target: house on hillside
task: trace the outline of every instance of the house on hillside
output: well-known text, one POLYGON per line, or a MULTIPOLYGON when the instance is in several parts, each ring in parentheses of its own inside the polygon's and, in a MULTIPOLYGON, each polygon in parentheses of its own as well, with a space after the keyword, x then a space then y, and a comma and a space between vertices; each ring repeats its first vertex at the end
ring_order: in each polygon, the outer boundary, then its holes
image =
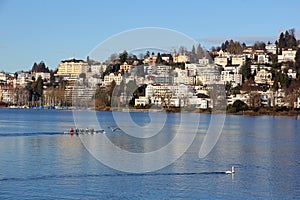
POLYGON ((90 71, 90 67, 87 62, 86 62, 82 60, 78 60, 74 58, 67 60, 62 60, 57 68, 57 74, 54 75, 57 76, 63 76, 73 78, 79 78, 79 75, 83 73, 88 73, 86 72, 90 71))
POLYGON ((287 62, 295 62, 296 52, 298 51, 291 49, 284 49, 286 50, 282 50, 282 55, 278 55, 278 63, 287 62))
POLYGON ((272 73, 271 72, 264 69, 260 69, 260 70, 256 72, 256 74, 254 78, 255 83, 258 84, 264 84, 273 85, 272 77, 272 73))

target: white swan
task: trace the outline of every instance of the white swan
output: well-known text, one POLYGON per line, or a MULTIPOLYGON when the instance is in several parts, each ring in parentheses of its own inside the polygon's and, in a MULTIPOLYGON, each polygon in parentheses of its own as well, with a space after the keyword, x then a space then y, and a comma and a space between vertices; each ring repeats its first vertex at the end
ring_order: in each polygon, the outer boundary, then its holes
POLYGON ((231 171, 225 171, 225 174, 234 174, 235 173, 235 169, 233 165, 231 168, 231 171))

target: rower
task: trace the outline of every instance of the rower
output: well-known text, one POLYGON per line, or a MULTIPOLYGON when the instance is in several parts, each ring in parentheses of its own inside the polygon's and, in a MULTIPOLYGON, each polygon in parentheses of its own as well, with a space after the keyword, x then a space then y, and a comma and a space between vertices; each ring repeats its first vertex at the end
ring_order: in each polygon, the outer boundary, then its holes
POLYGON ((74 132, 74 129, 71 127, 69 131, 72 136, 74 132))

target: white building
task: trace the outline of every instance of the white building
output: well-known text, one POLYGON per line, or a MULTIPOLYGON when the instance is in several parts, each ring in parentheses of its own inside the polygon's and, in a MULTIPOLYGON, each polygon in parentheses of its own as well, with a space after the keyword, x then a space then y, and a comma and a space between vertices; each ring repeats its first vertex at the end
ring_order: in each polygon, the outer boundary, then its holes
POLYGON ((264 65, 252 65, 250 66, 251 72, 251 74, 255 74, 253 73, 263 69, 267 71, 270 71, 271 69, 271 67, 268 67, 264 65))
POLYGON ((31 77, 30 73, 26 72, 20 72, 19 74, 18 72, 17 84, 22 85, 20 86, 25 86, 30 80, 31 82, 31 77))
POLYGON ((116 83, 116 85, 120 85, 120 84, 122 80, 122 76, 119 72, 116 76, 114 73, 110 73, 109 75, 104 76, 104 85, 110 85, 111 83, 111 82, 115 81, 116 83))
POLYGON ((234 95, 231 95, 227 97, 227 105, 233 105, 234 102, 238 100, 242 101, 248 105, 249 105, 249 95, 247 94, 238 94, 234 95))
POLYGON ((120 65, 120 70, 118 71, 122 72, 120 71, 125 71, 129 72, 131 69, 133 65, 130 64, 125 61, 124 63, 120 65))
POLYGON ((144 106, 149 105, 149 98, 145 97, 140 97, 137 99, 135 99, 135 106, 144 106))
POLYGON ((246 58, 246 56, 244 55, 235 55, 231 57, 231 61, 232 65, 237 65, 241 66, 245 64, 246 58))
POLYGON ((231 83, 233 87, 235 87, 239 85, 242 85, 242 74, 230 72, 231 71, 223 71, 221 72, 221 76, 220 80, 225 83, 223 84, 230 83, 231 83))
POLYGON ((50 80, 50 73, 46 72, 37 72, 33 74, 36 80, 39 78, 37 77, 41 77, 41 79, 47 82, 51 81, 50 80))
POLYGON ((161 56, 162 60, 163 60, 168 63, 172 60, 172 55, 170 54, 161 54, 161 56))
POLYGON ((224 67, 224 71, 227 71, 235 73, 239 73, 240 71, 241 66, 239 65, 228 65, 224 67))
POLYGON ((224 56, 217 56, 219 57, 215 57, 214 62, 216 64, 224 67, 225 66, 228 64, 228 57, 224 56))
POLYGON ((178 54, 174 54, 173 57, 173 62, 176 63, 185 63, 190 61, 188 56, 186 55, 179 54, 178 56, 178 54))
POLYGON ((287 61, 294 62, 295 62, 296 50, 290 49, 286 50, 282 50, 282 55, 278 55, 278 63, 285 62, 289 62, 287 61))
POLYGON ((74 105, 80 105, 85 106, 86 104, 86 102, 91 101, 95 93, 95 88, 92 88, 80 85, 79 86, 73 85, 69 85, 71 86, 66 86, 65 91, 65 98, 67 102, 72 102, 76 104, 74 105))
POLYGON ((188 74, 187 70, 184 70, 177 68, 174 70, 174 84, 190 84, 194 85, 195 83, 195 77, 186 75, 188 74))
POLYGON ((8 77, 6 83, 7 81, 7 85, 10 85, 14 87, 12 88, 16 88, 17 84, 17 80, 14 76, 10 76, 8 77))
POLYGON ((9 87, 3 88, 2 89, 2 100, 0 99, 2 101, 6 103, 10 103, 15 104, 17 103, 17 94, 15 90, 14 89, 14 88, 7 86, 9 87))
POLYGON ((165 75, 169 74, 170 70, 171 70, 171 66, 160 65, 154 66, 156 65, 145 65, 144 68, 144 73, 150 75, 154 74, 161 75, 165 75))
POLYGON ((202 109, 206 109, 211 108, 210 100, 211 101, 209 98, 199 98, 195 96, 194 96, 188 99, 188 105, 190 106, 194 106, 196 108, 202 109))
POLYGON ((177 77, 176 75, 174 78, 174 84, 186 84, 195 85, 196 83, 196 79, 195 77, 179 76, 177 77))
POLYGON ((174 107, 184 107, 185 105, 185 104, 184 100, 179 98, 174 97, 170 99, 169 102, 169 106, 174 107))
POLYGON ((300 107, 300 97, 297 97, 296 101, 294 103, 294 108, 295 108, 299 109, 300 107))
POLYGON ((171 70, 171 66, 162 65, 158 65, 157 67, 156 65, 156 73, 159 75, 165 75, 169 74, 170 70, 171 70))
POLYGON ((193 94, 192 89, 193 91, 193 87, 191 86, 180 84, 182 85, 168 85, 156 84, 152 84, 147 86, 145 91, 145 95, 147 98, 154 97, 162 97, 166 98, 179 97, 185 97, 192 96, 193 94))
POLYGON ((267 107, 271 106, 273 97, 273 93, 270 91, 266 91, 268 92, 261 92, 260 95, 261 100, 260 98, 260 100, 261 106, 266 107, 267 107))
POLYGON ((276 44, 267 44, 265 47, 265 48, 268 54, 269 53, 276 54, 276 44))
POLYGON ((199 59, 198 62, 199 64, 203 66, 207 66, 209 63, 209 59, 205 58, 201 58, 203 59, 199 59))
POLYGON ((196 80, 196 84, 198 85, 202 83, 203 84, 215 84, 215 83, 220 81, 220 77, 219 70, 218 72, 215 68, 209 67, 201 67, 197 72, 196 80))
POLYGON ((97 85, 101 85, 102 83, 102 79, 91 77, 88 78, 88 83, 89 87, 96 87, 97 85))
POLYGON ((154 82, 157 84, 174 84, 174 78, 173 76, 163 75, 155 75, 154 78, 154 82))
POLYGON ((267 55, 265 54, 260 54, 258 55, 257 56, 257 63, 261 64, 265 64, 269 63, 269 59, 267 55))
POLYGON ((243 55, 247 56, 245 57, 248 58, 253 59, 254 57, 254 52, 252 47, 249 47, 243 50, 243 55))
POLYGON ((276 107, 282 107, 286 105, 286 101, 285 103, 286 97, 285 92, 281 89, 277 89, 279 90, 275 92, 274 95, 274 102, 275 103, 271 102, 271 106, 275 106, 273 105, 274 103, 276 107))
POLYGON ((179 77, 186 77, 187 75, 187 70, 183 70, 179 68, 175 68, 174 71, 174 76, 179 77))
POLYGON ((146 75, 150 75, 154 73, 156 69, 155 66, 149 65, 144 65, 144 72, 146 75))
POLYGON ((293 69, 289 69, 287 73, 288 77, 291 79, 296 79, 297 72, 296 74, 295 70, 294 72, 293 69))
POLYGON ((272 73, 264 69, 259 69, 261 70, 257 71, 257 73, 255 77, 254 78, 255 83, 260 84, 266 84, 273 85, 272 77, 272 73))
POLYGON ((7 79, 6 74, 7 73, 4 73, 0 72, 0 81, 6 82, 7 79))
POLYGON ((96 74, 100 75, 106 70, 107 66, 105 65, 99 64, 97 65, 91 65, 91 70, 92 74, 96 74))
POLYGON ((201 67, 200 64, 187 64, 186 62, 185 67, 185 69, 187 73, 186 75, 189 76, 196 76, 197 74, 197 70, 201 67))

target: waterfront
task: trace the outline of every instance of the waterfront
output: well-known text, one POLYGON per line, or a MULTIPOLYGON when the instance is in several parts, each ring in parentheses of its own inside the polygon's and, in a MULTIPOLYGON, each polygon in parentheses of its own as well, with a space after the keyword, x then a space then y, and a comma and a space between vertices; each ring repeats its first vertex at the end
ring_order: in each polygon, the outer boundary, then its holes
MULTIPOLYGON (((72 111, 5 109, 0 109, 0 199, 19 199, 260 199, 297 199, 300 195, 300 121, 293 117, 255 116, 241 116, 227 115, 223 132, 217 144, 211 153, 205 159, 199 160, 198 154, 204 133, 208 126, 211 115, 207 114, 201 114, 200 127, 194 142, 187 152, 176 162, 161 170, 155 172, 138 174, 130 174, 116 171, 105 166, 90 155, 82 143, 79 137, 61 134, 65 131, 74 126, 72 111), (232 175, 221 174, 216 172, 228 170, 232 165, 236 167, 236 173, 232 175)), ((130 150, 138 152, 147 147, 151 149, 156 147, 157 143, 151 143, 134 145, 135 141, 129 138, 121 131, 113 133, 106 129, 111 140, 130 150)), ((168 129, 165 133, 165 141, 160 141, 161 145, 172 138, 172 127, 176 127, 181 113, 168 113, 168 129)), ((97 112, 97 115, 103 126, 113 125, 112 112, 97 112)), ((147 113, 130 113, 139 125, 149 121, 147 113)), ((154 113, 159 118, 162 113, 154 113)), ((199 115, 184 113, 184 115, 199 115)))

